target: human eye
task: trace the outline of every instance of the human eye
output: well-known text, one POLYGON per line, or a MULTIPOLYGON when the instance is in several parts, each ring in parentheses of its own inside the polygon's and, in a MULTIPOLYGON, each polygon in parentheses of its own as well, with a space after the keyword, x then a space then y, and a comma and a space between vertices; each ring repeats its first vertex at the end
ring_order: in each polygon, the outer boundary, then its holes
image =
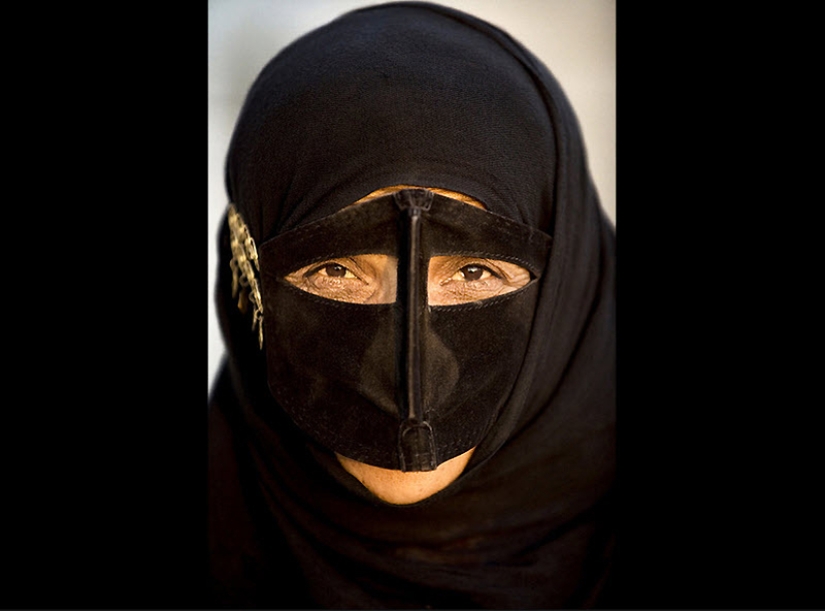
POLYGON ((395 281, 394 276, 395 268, 392 258, 385 255, 357 255, 350 257, 334 258, 305 266, 285 276, 285 280, 296 287, 312 294, 329 299, 353 303, 389 303, 395 300, 395 281))
POLYGON ((306 278, 315 279, 319 281, 324 278, 358 279, 358 277, 342 264, 338 262, 326 262, 309 270, 304 274, 306 278))
POLYGON ((431 305, 453 305, 486 299, 516 290, 527 284, 531 278, 530 272, 521 266, 505 261, 490 259, 477 259, 459 256, 442 256, 431 258, 430 263, 428 285, 428 300, 431 305))
POLYGON ((487 267, 479 264, 470 264, 464 266, 457 271, 448 281, 455 282, 486 282, 492 279, 499 279, 502 277, 494 271, 487 267))

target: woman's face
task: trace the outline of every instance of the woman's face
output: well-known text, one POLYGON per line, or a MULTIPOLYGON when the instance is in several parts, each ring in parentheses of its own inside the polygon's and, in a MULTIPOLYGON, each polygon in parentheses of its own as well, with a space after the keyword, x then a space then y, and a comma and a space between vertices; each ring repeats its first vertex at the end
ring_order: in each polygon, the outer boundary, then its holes
MULTIPOLYGON (((362 254, 316 262, 286 275, 286 280, 295 286, 315 295, 338 301, 367 304, 392 303, 396 297, 397 271, 397 259, 388 255, 372 254, 362 254)), ((427 293, 429 305, 455 305, 485 299, 513 291, 526 285, 531 277, 529 271, 520 266, 507 261, 463 256, 434 256, 429 261, 427 293)), ((458 193, 441 189, 427 188, 429 190, 483 209, 483 205, 478 201, 458 193)), ((416 188, 404 185, 378 190, 357 201, 356 205, 405 188, 416 188)))
MULTIPOLYGON (((358 254, 314 263, 292 272, 285 277, 287 282, 309 293, 332 300, 365 304, 393 303, 396 298, 397 276, 397 258, 382 254, 358 254)), ((428 305, 447 306, 487 299, 519 289, 530 281, 531 275, 527 269, 513 263, 500 260, 455 255, 451 256, 434 256, 429 260, 427 289, 428 305)), ((435 470, 405 472, 377 467, 336 454, 341 466, 379 498, 392 504, 408 504, 422 500, 447 487, 463 472, 475 448, 442 463, 435 470)), ((437 193, 483 209, 483 204, 463 194, 436 188, 424 187, 437 193)), ((351 205, 357 205, 414 186, 399 185, 375 191, 351 205)))

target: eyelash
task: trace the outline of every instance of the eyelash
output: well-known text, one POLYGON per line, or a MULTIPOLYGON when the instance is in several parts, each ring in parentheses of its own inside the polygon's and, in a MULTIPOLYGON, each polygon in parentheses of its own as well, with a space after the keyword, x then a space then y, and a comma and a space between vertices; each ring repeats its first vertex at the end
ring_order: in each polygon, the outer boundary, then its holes
POLYGON ((482 277, 486 271, 488 273, 494 278, 501 279, 502 275, 490 267, 479 263, 469 263, 459 268, 450 278, 450 279, 454 278, 457 274, 462 273, 465 277, 464 281, 468 283, 477 282, 481 282, 488 279, 482 278, 473 279, 467 278, 468 272, 467 273, 468 268, 476 268, 482 271, 482 277))
POLYGON ((333 267, 337 267, 342 269, 344 273, 340 276, 327 273, 325 277, 336 279, 342 279, 347 277, 347 274, 357 278, 358 276, 352 272, 353 271, 346 266, 336 261, 326 261, 308 271, 303 275, 307 278, 314 276, 323 270, 333 267))

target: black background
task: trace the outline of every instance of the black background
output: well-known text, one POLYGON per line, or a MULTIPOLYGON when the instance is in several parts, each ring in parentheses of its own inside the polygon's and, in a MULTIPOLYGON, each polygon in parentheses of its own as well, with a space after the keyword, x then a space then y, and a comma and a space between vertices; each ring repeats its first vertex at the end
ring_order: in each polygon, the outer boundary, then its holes
MULTIPOLYGON (((617 5, 618 123, 617 142, 619 414, 620 526, 612 598, 615 608, 822 608, 820 393, 821 325, 818 217, 823 198, 815 190, 817 148, 803 103, 816 100, 803 60, 810 55, 802 28, 811 15, 774 11, 722 14, 712 5, 621 3, 617 5)), ((206 400, 199 394, 207 345, 202 287, 206 266, 201 244, 206 220, 207 74, 206 6, 146 11, 130 9, 16 16, 8 24, 26 35, 9 61, 6 328, 6 390, 2 413, 3 574, 0 604, 10 608, 209 608, 199 591, 206 567, 206 400)))

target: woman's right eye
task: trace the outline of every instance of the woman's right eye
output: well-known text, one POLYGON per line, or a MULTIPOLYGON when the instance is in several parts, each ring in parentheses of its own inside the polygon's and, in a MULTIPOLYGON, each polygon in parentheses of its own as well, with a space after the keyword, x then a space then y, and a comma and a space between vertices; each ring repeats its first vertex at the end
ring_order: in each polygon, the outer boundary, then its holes
POLYGON ((287 275, 285 280, 296 287, 312 294, 332 300, 354 303, 392 303, 395 299, 396 270, 397 264, 394 257, 367 254, 328 260, 306 266, 287 275))
POLYGON ((325 263, 305 273, 305 275, 310 276, 318 274, 332 278, 339 278, 356 279, 357 277, 346 267, 339 263, 325 263))

